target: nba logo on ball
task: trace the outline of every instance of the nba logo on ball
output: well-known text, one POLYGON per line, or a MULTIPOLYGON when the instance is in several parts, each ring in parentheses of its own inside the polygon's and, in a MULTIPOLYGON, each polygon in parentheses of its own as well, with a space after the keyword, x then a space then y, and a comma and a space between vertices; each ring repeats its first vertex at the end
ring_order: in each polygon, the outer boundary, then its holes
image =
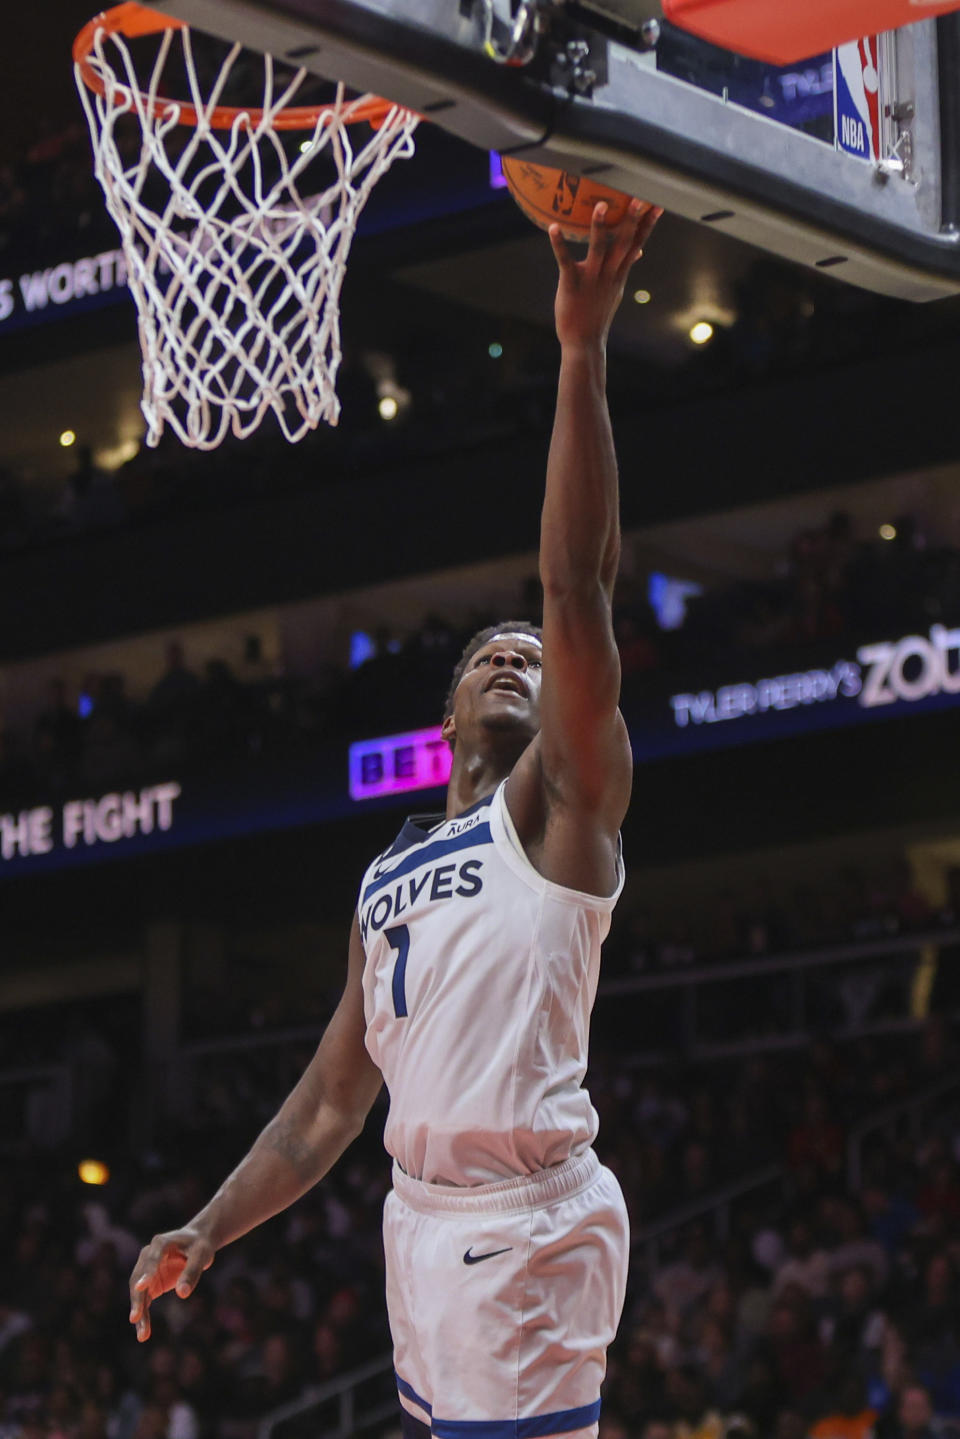
POLYGON ((869 161, 878 161, 881 155, 879 48, 877 36, 872 36, 838 47, 834 52, 835 131, 837 144, 842 150, 869 161))
POLYGON ((555 215, 559 217, 567 217, 572 214, 576 200, 580 182, 580 177, 564 172, 560 172, 554 192, 552 208, 555 215))
MULTIPOLYGON (((629 195, 601 183, 592 176, 581 176, 550 167, 545 167, 517 157, 501 156, 502 171, 512 197, 530 220, 544 230, 554 223, 559 223, 564 239, 584 243, 588 241, 595 207, 600 201, 606 205, 606 225, 619 225, 632 201, 629 195)), ((644 201, 642 211, 651 208, 644 201)))

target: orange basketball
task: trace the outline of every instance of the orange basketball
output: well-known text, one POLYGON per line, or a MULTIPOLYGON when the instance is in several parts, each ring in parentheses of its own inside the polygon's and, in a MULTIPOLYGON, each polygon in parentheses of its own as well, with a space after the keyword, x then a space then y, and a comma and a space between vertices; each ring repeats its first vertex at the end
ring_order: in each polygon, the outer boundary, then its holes
POLYGON ((544 230, 557 221, 565 239, 576 242, 588 241, 593 212, 597 202, 604 201, 608 204, 607 225, 617 224, 626 213, 631 197, 594 180, 557 169, 542 166, 518 157, 503 156, 501 161, 504 176, 511 195, 530 220, 544 230))

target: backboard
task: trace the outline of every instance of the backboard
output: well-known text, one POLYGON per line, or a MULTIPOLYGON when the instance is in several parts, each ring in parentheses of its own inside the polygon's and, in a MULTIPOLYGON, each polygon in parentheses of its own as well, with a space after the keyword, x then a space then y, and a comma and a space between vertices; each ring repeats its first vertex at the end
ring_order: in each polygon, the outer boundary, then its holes
POLYGON ((321 75, 398 101, 472 144, 593 175, 705 225, 877 292, 921 302, 960 292, 960 15, 922 21, 785 67, 740 58, 665 24, 655 47, 584 0, 536 0, 536 26, 512 63, 498 63, 490 29, 518 11, 513 0, 367 0, 159 0, 157 7, 201 29, 289 59, 321 75))

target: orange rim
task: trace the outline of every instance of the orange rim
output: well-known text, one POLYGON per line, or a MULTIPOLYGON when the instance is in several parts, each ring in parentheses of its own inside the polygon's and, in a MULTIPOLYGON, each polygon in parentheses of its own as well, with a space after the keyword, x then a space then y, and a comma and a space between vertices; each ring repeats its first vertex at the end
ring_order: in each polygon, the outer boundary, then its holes
MULTIPOLYGON (((102 12, 89 21, 76 36, 73 47, 73 59, 86 86, 97 95, 105 96, 104 83, 91 60, 96 38, 100 34, 117 34, 130 38, 188 28, 185 22, 153 10, 132 0, 124 2, 102 12)), ((324 115, 332 112, 335 106, 328 105, 289 107, 274 117, 271 122, 275 130, 313 129, 324 115)), ((245 121, 255 128, 263 119, 264 109, 217 106, 205 115, 206 123, 215 129, 231 129, 238 120, 245 121)), ((381 98, 372 98, 351 109, 342 117, 349 123, 366 121, 378 129, 390 112, 398 107, 381 98)), ((179 108, 179 123, 196 126, 199 118, 196 107, 187 102, 156 96, 151 104, 141 91, 140 97, 153 116, 171 107, 179 108)))

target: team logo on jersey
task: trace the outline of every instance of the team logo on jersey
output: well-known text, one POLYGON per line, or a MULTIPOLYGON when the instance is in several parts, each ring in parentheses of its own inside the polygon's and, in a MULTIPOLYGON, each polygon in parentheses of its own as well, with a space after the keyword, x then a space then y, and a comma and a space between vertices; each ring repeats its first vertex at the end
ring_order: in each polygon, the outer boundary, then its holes
POLYGON ((396 920, 422 900, 429 903, 456 898, 473 898, 484 888, 481 873, 484 861, 474 858, 458 863, 454 862, 439 864, 405 877, 382 892, 363 909, 360 917, 361 937, 365 944, 369 930, 378 932, 388 923, 396 920))

